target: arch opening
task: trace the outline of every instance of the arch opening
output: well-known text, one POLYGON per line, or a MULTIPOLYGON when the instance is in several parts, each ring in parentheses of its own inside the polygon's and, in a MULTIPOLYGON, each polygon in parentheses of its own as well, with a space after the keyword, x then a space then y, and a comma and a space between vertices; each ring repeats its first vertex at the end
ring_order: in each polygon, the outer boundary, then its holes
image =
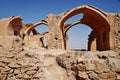
POLYGON ((48 32, 48 26, 45 25, 45 24, 41 24, 39 25, 35 27, 33 27, 35 28, 31 30, 29 35, 31 36, 36 35, 43 35, 48 32))
POLYGON ((82 19, 84 15, 85 14, 81 13, 76 15, 75 15, 71 17, 67 20, 66 19, 65 24, 70 24, 71 23, 82 19))
POLYGON ((82 24, 78 24, 73 26, 67 31, 68 39, 68 40, 66 44, 68 44, 68 49, 75 50, 88 50, 88 44, 87 46, 88 42, 88 36, 89 38, 88 34, 89 35, 91 31, 91 28, 89 26, 82 24))
POLYGON ((34 40, 34 41, 28 43, 32 44, 29 46, 33 47, 37 47, 35 46, 43 48, 47 48, 47 40, 46 36, 48 33, 48 26, 45 24, 41 22, 40 22, 33 24, 31 27, 26 30, 26 35, 28 35, 29 39, 29 41, 34 40), (34 45, 33 46, 33 44, 34 44, 34 45))
POLYGON ((78 24, 79 23, 80 23, 90 26, 90 27, 92 30, 89 36, 88 41, 88 50, 92 50, 90 51, 97 50, 109 50, 110 48, 109 36, 110 26, 105 15, 104 16, 103 12, 93 7, 87 6, 81 6, 83 7, 78 7, 74 9, 73 9, 66 13, 59 23, 61 29, 63 33, 63 43, 66 50, 67 48, 66 35, 66 31, 74 25, 78 24), (73 16, 80 14, 82 13, 84 14, 83 18, 78 21, 74 22, 73 23, 69 25, 65 24, 65 22, 73 16))

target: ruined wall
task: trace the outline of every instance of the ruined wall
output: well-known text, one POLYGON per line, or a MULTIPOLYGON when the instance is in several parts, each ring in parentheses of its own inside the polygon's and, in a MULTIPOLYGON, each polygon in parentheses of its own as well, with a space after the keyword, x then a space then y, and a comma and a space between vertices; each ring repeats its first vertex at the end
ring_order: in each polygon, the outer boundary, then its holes
POLYGON ((23 44, 24 46, 23 41, 21 38, 22 37, 16 36, 0 36, 0 52, 9 51, 17 51, 15 50, 20 51, 23 49, 23 44))
POLYGON ((38 35, 33 35, 35 36, 28 36, 24 38, 24 41, 25 45, 29 47, 30 48, 43 48, 44 46, 43 40, 43 36, 41 35, 42 36, 38 35), (41 42, 41 40, 42 40, 42 41, 41 42))
POLYGON ((87 5, 83 5, 85 6, 80 6, 65 12, 58 15, 51 14, 46 17, 46 19, 42 20, 41 21, 34 24, 23 24, 22 22, 22 18, 18 16, 15 17, 15 16, 8 18, 0 20, 0 74, 0 80, 120 80, 120 14, 116 14, 106 13, 94 7, 87 5), (91 28, 96 31, 92 33, 91 33, 89 37, 89 42, 88 46, 92 51, 74 51, 68 50, 67 40, 68 40, 69 35, 66 35, 66 31, 74 25, 81 23, 88 25, 93 27, 91 28), (75 22, 69 24, 65 24, 64 22, 71 17, 80 13, 83 12, 85 16, 82 19, 75 22), (44 31, 41 35, 36 29, 35 31, 35 26, 43 24, 44 24, 48 26, 49 31, 45 32, 44 31), (43 42, 43 38, 47 38, 46 45, 46 47, 43 42), (93 51, 96 50, 106 50, 109 49, 109 51, 93 51), (30 33, 32 31, 34 35, 31 36, 30 33), (93 22, 91 19, 93 19, 94 18, 93 22))
MULTIPOLYGON (((19 16, 13 16, 9 18, 1 19, 0 22, 0 28, 1 26, 0 32, 0 36, 10 35, 15 36, 20 36, 23 41, 24 46, 29 47, 38 48, 38 47, 42 49, 42 48, 53 49, 60 49, 67 50, 69 49, 68 46, 69 35, 67 35, 67 31, 72 27, 75 25, 80 24, 84 24, 89 26, 92 30, 88 37, 88 50, 91 51, 100 51, 109 50, 120 49, 120 28, 120 14, 110 13, 105 12, 95 7, 88 5, 83 5, 74 8, 68 11, 66 11, 58 15, 50 14, 44 19, 36 23, 32 24, 23 24, 22 22, 22 18, 19 16), (74 22, 67 24, 65 22, 72 17, 81 13, 83 14, 83 18, 74 22), (48 26, 48 31, 42 33, 36 30, 35 27, 42 24, 48 26), (44 37, 46 40, 46 47, 43 45, 45 45, 44 41, 44 37), (30 35, 30 32, 33 32, 33 36, 30 35)), ((80 35, 82 35, 81 33, 80 35)))
MULTIPOLYGON (((39 22, 37 23, 45 22, 45 25, 46 23, 49 29, 48 34, 47 38, 46 36, 47 42, 47 48, 50 49, 69 49, 68 46, 69 35, 67 35, 67 31, 72 27, 75 25, 80 24, 84 24, 89 26, 92 30, 91 34, 89 34, 88 39, 88 50, 93 51, 100 50, 98 51, 109 50, 118 49, 119 43, 120 40, 118 39, 119 35, 119 28, 118 30, 119 24, 118 26, 119 22, 117 15, 118 14, 113 13, 113 14, 105 12, 99 9, 89 5, 82 5, 84 6, 79 6, 68 11, 62 13, 58 15, 50 14, 45 18, 47 19, 42 20, 39 22), (82 13, 84 15, 82 19, 68 24, 65 24, 65 21, 74 16, 82 13)), ((27 34, 33 29, 34 25, 27 30, 26 31, 27 34)), ((36 22, 35 24, 37 24, 36 22)))
POLYGON ((120 41, 119 37, 120 39, 120 32, 119 34, 120 28, 120 14, 108 13, 107 12, 107 17, 109 21, 110 27, 111 25, 110 30, 110 42, 111 46, 110 44, 111 49, 120 49, 119 47, 120 41))
POLYGON ((114 20, 115 18, 114 23, 115 33, 114 31, 115 38, 115 47, 116 49, 120 49, 120 14, 116 14, 114 20))

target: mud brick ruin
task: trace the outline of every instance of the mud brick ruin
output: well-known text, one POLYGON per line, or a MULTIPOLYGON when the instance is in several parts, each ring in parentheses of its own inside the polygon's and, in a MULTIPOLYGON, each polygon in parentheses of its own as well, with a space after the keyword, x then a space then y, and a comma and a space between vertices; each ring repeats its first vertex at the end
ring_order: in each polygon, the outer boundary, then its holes
MULTIPOLYGON (((21 38, 24 45, 25 46, 29 47, 38 48, 56 49, 60 49, 67 50, 68 48, 68 42, 69 36, 66 32, 72 27, 75 25, 80 24, 84 24, 89 26, 92 30, 90 34, 89 33, 88 44, 88 50, 90 51, 94 51, 98 50, 100 51, 107 50, 120 49, 120 14, 110 13, 105 12, 99 9, 89 5, 82 5, 84 6, 79 6, 72 9, 64 12, 58 15, 50 14, 44 19, 36 23, 32 24, 23 24, 22 21, 22 17, 18 16, 13 16, 9 18, 5 18, 0 20, 0 35, 2 38, 2 39, 6 38, 6 36, 10 37, 11 36, 18 36, 21 38), (73 22, 69 24, 65 24, 65 21, 72 17, 81 13, 84 15, 83 18, 77 21, 73 22), (40 33, 34 28, 38 26, 39 25, 44 25, 48 26, 48 31, 41 33, 40 33), (46 40, 46 47, 43 41, 45 38, 46 40), (30 32, 33 32, 33 36, 30 35, 30 32)), ((0 43, 3 43, 3 41, 0 41, 0 43)), ((83 34, 78 34, 81 35, 83 34)))
MULTIPOLYGON (((32 24, 31 23, 25 24, 22 23, 22 17, 18 16, 13 16, 9 18, 4 18, 0 20, 0 80, 120 80, 120 14, 111 13, 107 13, 92 6, 88 5, 83 5, 62 13, 58 15, 50 14, 44 19, 36 23, 32 24), (78 24, 84 24, 89 26, 92 30, 90 34, 89 33, 88 44, 88 51, 83 51, 69 50, 68 45, 68 43, 69 35, 67 35, 67 31, 72 27, 78 24), (73 22, 69 24, 65 24, 65 21, 74 16, 81 13, 84 14, 83 18, 77 21, 73 22), (48 26, 48 31, 46 31, 42 33, 38 31, 35 28, 39 25, 44 25, 48 26), (46 39, 46 43, 44 43, 45 38, 46 39), (33 33, 31 36, 31 32, 33 33)), ((79 34, 77 35, 81 35, 83 34, 79 34)))

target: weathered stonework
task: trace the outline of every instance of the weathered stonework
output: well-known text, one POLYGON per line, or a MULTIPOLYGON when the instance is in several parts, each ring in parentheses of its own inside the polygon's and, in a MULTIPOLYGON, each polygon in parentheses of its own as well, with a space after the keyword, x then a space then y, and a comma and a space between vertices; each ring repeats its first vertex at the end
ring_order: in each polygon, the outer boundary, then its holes
POLYGON ((116 14, 115 17, 115 22, 114 24, 115 30, 114 29, 115 33, 114 31, 115 38, 115 43, 116 41, 115 45, 116 49, 120 49, 120 15, 116 14))
POLYGON ((22 23, 22 18, 19 16, 13 16, 9 18, 1 19, 0 22, 0 76, 0 80, 120 80, 120 14, 107 13, 100 10, 94 7, 87 5, 83 5, 70 10, 65 12, 58 15, 50 14, 43 20, 39 22, 32 24, 31 23, 25 24, 22 23), (68 44, 69 35, 67 35, 67 31, 73 26, 78 24, 85 24, 89 26, 92 30, 89 36, 88 41, 88 50, 90 51, 79 51, 69 50, 67 43, 68 44), (81 13, 85 14, 84 15, 82 19, 65 25, 65 21, 75 15, 79 14, 81 13), (49 30, 42 33, 39 32, 34 28, 42 24, 47 25, 49 30), (45 46, 44 39, 46 39, 46 44, 45 46), (32 34, 34 35, 30 35, 30 32, 34 33, 32 34), (108 50, 109 51, 104 51, 104 50, 108 50), (98 50, 100 51, 95 51, 98 50))
POLYGON ((79 6, 68 11, 62 13, 58 15, 50 14, 43 20, 42 20, 39 22, 32 24, 23 24, 22 22, 22 18, 18 16, 13 16, 9 18, 3 19, 0 20, 0 25, 1 29, 0 32, 0 36, 6 36, 10 35, 14 36, 18 36, 24 41, 22 41, 25 46, 29 47, 38 48, 57 49, 69 50, 68 49, 68 43, 69 35, 67 35, 67 31, 72 27, 75 25, 80 24, 84 24, 89 26, 92 30, 88 38, 88 50, 90 51, 94 51, 98 50, 100 51, 107 50, 120 49, 120 14, 106 13, 101 10, 89 5, 82 5, 84 6, 79 6), (74 22, 67 24, 64 22, 73 16, 83 13, 83 18, 74 22), (34 29, 39 25, 43 25, 41 24, 48 26, 48 31, 41 33, 34 29), (44 39, 46 39, 46 46, 44 43, 44 39), (30 35, 30 32, 33 32, 33 36, 30 35))

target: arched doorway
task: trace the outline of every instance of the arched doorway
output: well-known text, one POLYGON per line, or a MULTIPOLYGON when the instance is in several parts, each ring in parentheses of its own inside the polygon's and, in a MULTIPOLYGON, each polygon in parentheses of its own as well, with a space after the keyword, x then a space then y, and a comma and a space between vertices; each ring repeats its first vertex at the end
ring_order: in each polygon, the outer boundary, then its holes
POLYGON ((100 10, 94 7, 87 5, 85 6, 81 6, 73 9, 67 12, 62 18, 59 23, 59 25, 63 33, 63 40, 64 48, 67 49, 66 37, 66 33, 67 29, 68 29, 72 26, 71 25, 67 25, 67 28, 65 22, 65 21, 72 17, 73 16, 77 15, 78 14, 82 13, 84 14, 83 18, 78 21, 77 21, 73 23, 72 24, 72 25, 80 23, 90 26, 92 30, 89 36, 88 43, 88 50, 94 50, 92 49, 101 50, 99 51, 104 50, 109 50, 110 48, 109 36, 110 26, 107 19, 105 13, 100 10), (94 46, 94 42, 96 43, 94 46))

